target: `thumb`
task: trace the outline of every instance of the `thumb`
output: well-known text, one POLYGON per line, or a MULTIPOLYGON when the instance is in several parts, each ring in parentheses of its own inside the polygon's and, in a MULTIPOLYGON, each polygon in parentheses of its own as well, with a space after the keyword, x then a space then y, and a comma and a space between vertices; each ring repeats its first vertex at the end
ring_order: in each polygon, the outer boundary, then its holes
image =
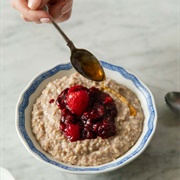
POLYGON ((28 0, 28 7, 33 10, 39 9, 38 8, 40 5, 42 0, 28 0))

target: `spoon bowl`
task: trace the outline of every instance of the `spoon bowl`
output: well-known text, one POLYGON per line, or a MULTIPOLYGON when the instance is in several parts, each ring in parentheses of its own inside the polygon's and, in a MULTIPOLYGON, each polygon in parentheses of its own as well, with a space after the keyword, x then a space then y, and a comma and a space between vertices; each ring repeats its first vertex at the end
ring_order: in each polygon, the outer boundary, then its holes
POLYGON ((71 57, 71 62, 73 66, 76 70, 77 71, 82 75, 87 78, 96 81, 100 81, 105 80, 105 75, 104 71, 96 57, 91 53, 88 51, 84 49, 79 49, 75 48, 72 52, 71 57))
POLYGON ((165 97, 165 101, 169 108, 174 112, 178 114, 180 114, 180 92, 170 92, 166 94, 165 97))

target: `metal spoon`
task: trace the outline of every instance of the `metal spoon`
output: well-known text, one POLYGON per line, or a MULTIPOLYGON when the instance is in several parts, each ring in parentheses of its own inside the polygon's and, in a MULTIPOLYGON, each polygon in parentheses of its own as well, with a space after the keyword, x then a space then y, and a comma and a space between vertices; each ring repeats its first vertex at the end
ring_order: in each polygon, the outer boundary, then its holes
POLYGON ((165 97, 165 101, 171 110, 178 114, 180 114, 180 92, 170 92, 166 94, 165 97))
MULTIPOLYGON (((84 49, 77 49, 74 45, 73 43, 62 30, 56 23, 53 19, 50 19, 55 28, 57 29, 67 43, 71 51, 71 55, 70 59, 73 66, 81 75, 91 80, 97 81, 101 81, 105 80, 105 74, 103 69, 96 57, 91 53, 88 51, 84 49)), ((48 12, 48 8, 46 5, 47 10, 48 12)))

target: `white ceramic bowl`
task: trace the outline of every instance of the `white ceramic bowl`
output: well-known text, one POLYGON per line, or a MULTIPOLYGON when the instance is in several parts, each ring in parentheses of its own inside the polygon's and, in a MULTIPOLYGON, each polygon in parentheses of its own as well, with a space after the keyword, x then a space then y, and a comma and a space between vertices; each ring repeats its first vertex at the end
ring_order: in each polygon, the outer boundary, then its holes
POLYGON ((135 92, 139 99, 141 103, 145 116, 143 131, 140 137, 134 146, 126 153, 124 155, 113 161, 104 165, 87 167, 77 166, 72 165, 60 162, 56 160, 51 156, 44 151, 37 142, 34 137, 31 130, 31 118, 32 106, 35 102, 36 98, 39 97, 42 91, 45 87, 47 83, 58 78, 60 78, 66 75, 67 76, 75 72, 70 63, 66 64, 57 65, 57 66, 38 75, 33 79, 21 94, 17 104, 16 115, 16 128, 19 136, 22 142, 28 151, 38 160, 50 166, 63 171, 72 173, 85 174, 92 174, 106 172, 122 167, 136 158, 143 152, 149 143, 154 133, 156 128, 157 118, 157 114, 153 96, 150 91, 138 77, 121 67, 117 66, 101 61, 101 63, 104 68, 106 74, 109 78, 113 79, 118 82, 125 85, 134 92, 135 92))

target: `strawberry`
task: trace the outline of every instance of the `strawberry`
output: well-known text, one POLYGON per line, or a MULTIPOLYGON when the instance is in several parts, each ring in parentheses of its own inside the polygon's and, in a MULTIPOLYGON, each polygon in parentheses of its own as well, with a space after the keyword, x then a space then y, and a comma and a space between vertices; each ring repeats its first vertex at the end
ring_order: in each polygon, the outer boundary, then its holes
POLYGON ((71 140, 69 141, 76 141, 80 139, 80 128, 79 124, 68 124, 66 129, 65 132, 66 136, 71 140))
POLYGON ((70 89, 69 87, 68 93, 74 92, 80 90, 87 90, 87 88, 80 85, 76 85, 72 86, 70 89))
POLYGON ((87 91, 85 90, 87 89, 82 89, 78 87, 75 91, 71 91, 73 90, 70 88, 67 95, 66 100, 67 106, 70 111, 74 114, 78 116, 80 116, 84 113, 88 106, 89 100, 89 95, 87 91))

